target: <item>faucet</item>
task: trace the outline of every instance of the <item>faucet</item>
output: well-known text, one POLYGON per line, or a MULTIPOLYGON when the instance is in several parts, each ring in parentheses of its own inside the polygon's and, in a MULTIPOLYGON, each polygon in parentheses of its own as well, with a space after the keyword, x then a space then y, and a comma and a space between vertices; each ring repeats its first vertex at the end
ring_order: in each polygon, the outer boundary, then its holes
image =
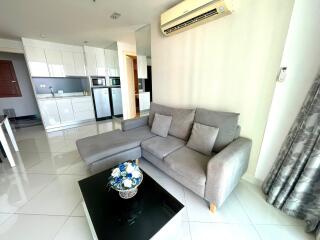
POLYGON ((50 91, 52 95, 52 97, 55 97, 54 90, 53 92, 53 87, 51 86, 49 86, 50 91))

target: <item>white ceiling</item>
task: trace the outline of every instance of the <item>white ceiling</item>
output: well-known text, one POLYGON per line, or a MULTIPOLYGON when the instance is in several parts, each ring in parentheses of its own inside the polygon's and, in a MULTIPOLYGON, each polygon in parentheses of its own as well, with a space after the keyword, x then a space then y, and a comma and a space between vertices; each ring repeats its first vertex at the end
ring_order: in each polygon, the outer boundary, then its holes
POLYGON ((104 47, 108 46, 112 41, 125 39, 128 34, 131 33, 142 26, 151 22, 153 18, 159 17, 163 11, 179 2, 179 0, 96 0, 94 3, 93 0, 1 0, 0 5, 0 38, 17 39, 24 37, 71 44, 83 45, 83 41, 89 41, 88 45, 104 47), (119 12, 122 16, 117 20, 111 20, 110 15, 114 12, 119 12), (41 34, 46 36, 41 39, 41 34))

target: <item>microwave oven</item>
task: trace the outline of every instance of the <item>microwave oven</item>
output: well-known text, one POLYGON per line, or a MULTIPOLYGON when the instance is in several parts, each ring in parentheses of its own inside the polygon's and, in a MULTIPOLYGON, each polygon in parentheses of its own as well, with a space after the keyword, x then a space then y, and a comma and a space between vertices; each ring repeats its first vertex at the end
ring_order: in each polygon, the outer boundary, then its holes
POLYGON ((106 78, 104 77, 91 77, 92 86, 105 86, 107 85, 106 80, 106 78))
POLYGON ((118 77, 110 77, 110 81, 112 86, 120 86, 120 78, 118 77))

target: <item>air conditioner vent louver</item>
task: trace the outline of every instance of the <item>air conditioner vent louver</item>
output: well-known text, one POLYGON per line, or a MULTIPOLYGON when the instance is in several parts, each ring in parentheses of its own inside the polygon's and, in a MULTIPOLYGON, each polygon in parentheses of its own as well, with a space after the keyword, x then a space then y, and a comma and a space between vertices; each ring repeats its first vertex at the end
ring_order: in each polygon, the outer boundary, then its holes
POLYGON ((210 17, 214 15, 218 14, 218 12, 216 8, 209 11, 195 17, 190 19, 187 21, 181 23, 173 27, 171 27, 163 31, 167 34, 169 34, 175 31, 180 30, 180 29, 188 26, 195 23, 210 17))
POLYGON ((165 36, 169 36, 189 29, 219 18, 226 16, 232 13, 233 4, 233 0, 184 0, 175 6, 169 9, 165 12, 161 14, 160 20, 160 24, 161 30, 165 36))

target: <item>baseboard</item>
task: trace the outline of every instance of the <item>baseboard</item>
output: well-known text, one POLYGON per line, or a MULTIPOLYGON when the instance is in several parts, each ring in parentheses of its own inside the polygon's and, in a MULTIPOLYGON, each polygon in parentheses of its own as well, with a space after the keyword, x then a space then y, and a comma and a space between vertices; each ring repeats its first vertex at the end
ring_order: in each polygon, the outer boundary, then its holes
POLYGON ((247 174, 247 173, 243 175, 242 179, 253 184, 258 186, 262 186, 263 181, 257 178, 250 174, 247 174))
POLYGON ((10 118, 8 119, 17 120, 24 120, 28 119, 29 121, 29 119, 32 120, 36 119, 40 119, 40 117, 36 115, 27 115, 23 116, 19 116, 10 118))

